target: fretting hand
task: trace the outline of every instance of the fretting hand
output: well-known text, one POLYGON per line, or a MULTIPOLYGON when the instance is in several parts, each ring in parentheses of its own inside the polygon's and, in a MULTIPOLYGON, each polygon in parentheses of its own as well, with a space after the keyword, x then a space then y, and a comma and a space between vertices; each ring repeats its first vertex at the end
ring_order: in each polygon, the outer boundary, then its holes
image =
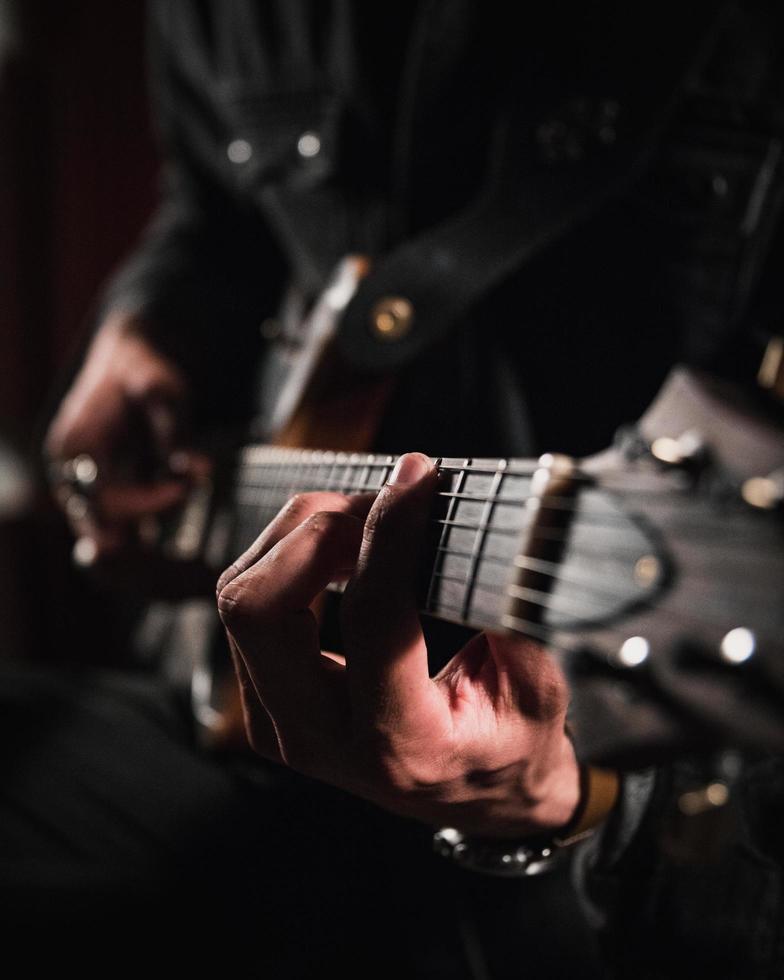
POLYGON ((324 492, 297 496, 218 582, 218 606, 229 636, 242 694, 247 733, 255 752, 373 801, 393 811, 436 825, 447 823, 469 833, 514 838, 553 830, 569 823, 579 803, 579 771, 571 742, 563 730, 569 693, 561 671, 543 648, 527 640, 484 634, 474 637, 435 678, 429 677, 426 648, 416 608, 414 586, 419 550, 436 485, 436 470, 424 455, 405 455, 367 513, 368 501, 324 492), (345 663, 320 650, 317 624, 309 606, 330 581, 350 579, 342 603, 345 663))

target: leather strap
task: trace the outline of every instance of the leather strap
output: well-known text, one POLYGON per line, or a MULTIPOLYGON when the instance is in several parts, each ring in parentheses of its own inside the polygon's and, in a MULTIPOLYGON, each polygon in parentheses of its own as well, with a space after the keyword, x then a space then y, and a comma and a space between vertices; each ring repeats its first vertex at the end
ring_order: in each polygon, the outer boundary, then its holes
MULTIPOLYGON (((700 37, 696 57, 693 37, 663 65, 657 52, 641 53, 633 65, 619 50, 598 51, 584 50, 567 87, 557 91, 549 107, 532 115, 533 99, 521 98, 518 79, 511 80, 498 166, 486 192, 467 211, 405 243, 378 262, 345 311, 338 338, 341 354, 352 367, 364 372, 396 371, 443 337, 474 303, 573 227, 591 216, 611 197, 625 190, 645 166, 665 124, 670 118, 687 75, 700 70, 713 47, 717 24, 700 37), (410 329, 394 335, 373 329, 374 309, 387 297, 403 297, 414 311, 410 329), (597 71, 597 62, 604 58, 603 71, 597 71)), ((624 47, 628 39, 615 37, 615 46, 624 47)))
POLYGON ((604 821, 614 807, 618 799, 620 788, 620 780, 618 774, 614 771, 591 766, 584 766, 581 772, 583 785, 581 803, 578 811, 571 823, 560 835, 554 838, 554 843, 560 847, 566 847, 578 842, 591 833, 604 821))

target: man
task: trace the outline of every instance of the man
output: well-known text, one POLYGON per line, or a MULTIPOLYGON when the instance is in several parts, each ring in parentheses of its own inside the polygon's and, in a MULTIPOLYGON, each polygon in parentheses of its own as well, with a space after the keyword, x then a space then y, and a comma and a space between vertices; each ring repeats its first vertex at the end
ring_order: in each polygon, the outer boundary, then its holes
MULTIPOLYGON (((601 4, 582 12, 528 11, 525 33, 505 14, 469 3, 409 3, 370 13, 359 4, 168 3, 152 8, 155 90, 169 162, 167 199, 147 239, 107 292, 103 321, 49 435, 49 453, 61 462, 88 454, 102 478, 90 508, 71 512, 85 560, 96 561, 128 544, 139 518, 172 507, 204 463, 180 438, 188 398, 198 418, 243 414, 235 392, 251 390, 247 367, 260 346, 256 325, 274 306, 285 273, 309 302, 343 253, 360 250, 379 260, 466 211, 500 186, 513 202, 534 192, 538 172, 557 173, 564 200, 583 178, 580 160, 597 158, 599 174, 559 222, 528 243, 525 260, 472 296, 459 323, 402 366, 377 445, 391 451, 415 445, 441 455, 527 455, 551 447, 582 454, 607 445, 617 425, 636 419, 677 356, 705 364, 721 359, 735 327, 716 305, 696 303, 694 283, 678 280, 680 257, 696 254, 699 235, 671 204, 660 174, 671 162, 657 141, 688 126, 705 69, 730 37, 757 37, 767 11, 720 20, 711 3, 678 13, 678 27, 658 9, 644 16, 601 4), (161 476, 134 483, 118 463, 141 426, 161 476), (433 376, 457 381, 432 398, 433 376), (628 159, 602 155, 617 143, 628 159), (672 64, 650 55, 666 45, 672 64)), ((568 697, 564 681, 544 649, 486 635, 470 640, 432 680, 411 596, 414 550, 400 546, 418 536, 433 488, 434 470, 422 455, 407 455, 365 519, 342 498, 306 497, 281 514, 219 584, 219 605, 232 643, 251 741, 258 752, 432 827, 447 825, 492 841, 562 838, 580 826, 589 797, 564 725, 568 697), (348 670, 320 654, 308 605, 330 579, 351 574, 343 616, 348 670)), ((650 912, 657 915, 670 880, 652 851, 646 860, 627 844, 653 814, 651 775, 631 777, 591 844, 597 855, 589 885, 597 902, 623 918, 623 898, 651 881, 650 912), (620 888, 621 904, 613 903, 597 883, 620 888)), ((778 955, 769 943, 748 966, 751 930, 740 925, 713 957, 733 976, 762 974, 778 955)), ((701 231, 721 232, 721 182, 712 183, 705 198, 685 204, 701 231)), ((641 918, 634 948, 617 929, 618 957, 640 973, 651 915, 641 918)), ((680 964, 685 971, 710 962, 702 934, 680 964)), ((652 955, 651 975, 675 975, 670 938, 661 965, 652 955)), ((771 864, 763 904, 781 876, 771 864)), ((690 915, 673 917, 676 935, 690 915)), ((585 829, 599 828, 608 806, 585 829)), ((711 891, 710 875, 695 887, 711 891)))

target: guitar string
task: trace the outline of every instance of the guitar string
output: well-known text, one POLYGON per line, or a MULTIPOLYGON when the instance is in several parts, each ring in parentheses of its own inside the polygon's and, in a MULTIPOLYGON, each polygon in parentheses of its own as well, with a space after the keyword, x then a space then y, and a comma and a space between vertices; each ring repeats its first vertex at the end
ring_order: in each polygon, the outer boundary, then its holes
MULTIPOLYGON (((302 492, 302 481, 298 484, 290 482, 286 492, 280 493, 268 483, 237 486, 237 503, 270 510, 273 515, 288 498, 298 492, 302 492), (264 493, 267 489, 273 492, 276 499, 272 499, 271 494, 264 493), (242 494, 246 496, 246 501, 241 498, 242 494)), ((629 527, 629 519, 623 516, 582 510, 578 518, 578 526, 604 527, 608 530, 614 526, 629 527)), ((725 547, 727 542, 725 525, 721 543, 711 532, 702 532, 691 524, 680 530, 679 536, 702 537, 703 541, 720 543, 725 547)), ((497 495, 482 497, 477 495, 474 502, 481 505, 490 502, 511 506, 525 507, 525 500, 533 498, 517 499, 501 498, 497 495)), ((532 536, 555 541, 562 540, 573 532, 539 528, 532 536)), ((519 536, 525 528, 509 528, 490 526, 487 533, 511 536, 519 536)), ((452 521, 451 526, 470 532, 478 532, 481 526, 469 521, 452 521)), ((366 486, 364 482, 359 485, 346 485, 343 489, 347 492, 358 492, 377 491, 380 487, 366 486)), ((548 498, 544 503, 544 509, 549 509, 550 501, 554 499, 556 503, 567 503, 573 512, 580 509, 568 498, 548 498)), ((331 478, 318 474, 321 478, 315 482, 329 491, 331 478)), ((444 493, 443 498, 452 501, 454 497, 444 493)), ((383 463, 383 468, 389 470, 391 463, 383 463)))
MULTIPOLYGON (((483 555, 474 576, 459 577, 443 572, 443 560, 448 557, 471 560, 472 554, 451 548, 442 541, 436 549, 436 558, 430 579, 439 578, 450 581, 467 589, 473 580, 481 591, 495 592, 501 586, 495 577, 488 578, 484 573, 486 563, 509 566, 511 560, 514 564, 523 565, 542 578, 557 580, 562 583, 578 587, 583 595, 586 590, 614 601, 623 602, 641 601, 650 596, 650 592, 643 587, 638 594, 612 590, 608 583, 597 579, 595 573, 588 577, 564 575, 564 565, 542 559, 534 559, 524 555, 506 556, 483 555), (441 568, 435 567, 440 562, 441 568)), ((641 557, 638 549, 621 552, 616 550, 610 555, 605 548, 600 550, 603 558, 621 557, 630 561, 628 572, 633 574, 633 560, 641 557)), ((483 530, 482 524, 471 527, 476 532, 483 530)), ((595 557, 595 551, 583 552, 589 557, 595 557)), ((710 581, 710 577, 699 576, 699 581, 710 581)))
MULTIPOLYGON (((307 461, 300 455, 295 470, 296 478, 290 481, 289 496, 307 486, 317 477, 316 484, 321 486, 333 484, 336 491, 344 493, 362 492, 381 489, 369 483, 372 469, 390 470, 395 457, 388 457, 381 462, 367 456, 364 460, 338 455, 328 460, 319 459, 307 461), (352 483, 352 478, 360 468, 364 476, 359 484, 352 483), (344 471, 339 481, 335 476, 336 468, 344 471), (330 467, 329 476, 322 474, 326 465, 330 467), (305 482, 303 471, 307 472, 311 479, 305 482)), ((442 557, 459 554, 454 550, 443 546, 443 532, 453 526, 476 534, 497 533, 520 536, 524 528, 509 529, 443 519, 435 522, 442 525, 441 545, 438 549, 442 557)), ((524 501, 501 497, 497 493, 486 495, 462 493, 459 486, 457 491, 440 491, 439 496, 449 500, 450 511, 457 500, 467 500, 486 505, 524 505, 524 501)), ((275 513, 283 495, 275 494, 275 500, 261 501, 268 496, 262 491, 274 489, 267 483, 248 484, 245 480, 239 489, 243 491, 256 491, 250 505, 275 513)), ((439 470, 453 470, 461 480, 470 472, 482 472, 497 478, 499 472, 504 472, 501 462, 496 469, 476 465, 466 459, 459 465, 447 466, 438 458, 439 470)), ((540 564, 539 575, 571 584, 580 585, 582 589, 607 594, 605 590, 596 587, 595 579, 579 581, 572 577, 564 577, 561 565, 550 563, 557 572, 543 571, 540 564)), ((474 584, 483 591, 499 587, 496 581, 490 587, 484 583, 480 565, 479 574, 469 575, 464 579, 450 578, 467 592, 474 584)), ((582 512, 577 524, 586 525, 590 516, 592 525, 606 524, 606 518, 615 518, 614 523, 627 526, 629 522, 620 516, 582 512)), ((563 541, 572 534, 572 530, 534 528, 529 536, 563 541)), ((576 510, 572 498, 549 498, 545 501, 548 507, 576 510)), ((619 553, 616 549, 613 556, 629 559, 639 555, 638 550, 619 553)), ((436 576, 447 577, 434 568, 430 580, 431 592, 436 576)), ((291 462, 281 459, 280 472, 291 468, 291 462)), ((614 599, 630 601, 628 594, 615 593, 614 599)), ((383 485, 387 474, 381 472, 379 482, 383 485)), ((602 557, 613 557, 603 548, 602 557)), ((493 556, 483 556, 482 563, 489 559, 493 556)), ((270 455, 280 457, 274 449, 270 455)), ((508 559, 497 559, 507 565, 508 559)), ((509 476, 521 475, 512 471, 509 476)), ((471 558, 466 552, 461 557, 471 558)))
MULTIPOLYGON (((566 616, 564 623, 547 625, 510 613, 504 613, 500 621, 501 626, 514 622, 513 628, 524 635, 547 642, 553 642, 553 634, 573 634, 576 642, 584 641, 588 646, 597 639, 613 643, 615 650, 619 650, 625 641, 632 636, 632 629, 623 630, 614 625, 566 616)), ((722 632, 726 626, 703 616, 699 616, 665 604, 659 604, 656 612, 668 620, 714 630, 717 634, 722 632)), ((442 600, 436 609, 422 611, 434 615, 453 614, 461 623, 472 622, 462 615, 462 606, 442 600)), ((491 614, 480 611, 473 621, 481 620, 482 624, 491 629, 499 625, 499 618, 495 612, 491 614)), ((768 637, 772 640, 771 647, 776 647, 772 630, 755 628, 754 632, 765 649, 768 637)), ((553 608, 552 603, 532 598, 524 601, 527 605, 539 608, 546 612, 553 608)))
MULTIPOLYGON (((293 466, 297 465, 318 466, 344 465, 358 467, 382 468, 394 465, 399 457, 390 456, 379 459, 373 456, 354 458, 337 454, 334 460, 327 452, 319 456, 315 450, 313 458, 307 459, 308 452, 302 454, 302 462, 297 458, 286 458, 283 454, 277 456, 280 450, 270 449, 267 457, 267 449, 253 448, 249 451, 262 457, 258 459, 243 458, 242 467, 247 472, 263 469, 272 463, 293 466)), ((465 472, 471 475, 481 475, 494 476, 500 463, 509 466, 507 471, 509 476, 531 476, 539 470, 545 468, 544 464, 505 458, 487 463, 472 463, 467 466, 456 465, 442 461, 438 467, 440 473, 456 473, 465 472)), ((575 464, 575 468, 569 475, 570 479, 593 481, 594 477, 590 473, 580 469, 579 464, 575 464)), ((289 451, 284 450, 283 453, 297 453, 296 449, 289 451)), ((431 457, 431 462, 435 463, 438 457, 431 457)))
MULTIPOLYGON (((270 496, 262 491, 273 489, 267 484, 242 481, 238 489, 257 491, 253 503, 258 509, 269 510, 272 517, 284 500, 314 483, 313 489, 333 489, 342 493, 378 492, 385 482, 394 464, 394 456, 379 462, 370 458, 360 461, 338 457, 328 462, 330 471, 326 481, 323 476, 326 460, 306 462, 301 460, 295 471, 297 479, 291 480, 290 463, 281 461, 278 469, 281 476, 289 469, 289 479, 282 484, 289 484, 284 493, 279 486, 274 488, 276 499, 263 502, 258 497, 270 496), (358 484, 351 484, 355 470, 361 470, 364 476, 358 484), (374 469, 381 470, 379 482, 371 484, 370 478, 374 469), (336 479, 336 470, 346 467, 341 480, 336 479), (303 479, 306 472, 309 480, 303 479)), ((470 494, 451 491, 439 491, 438 496, 450 500, 450 506, 459 500, 473 501, 479 504, 525 505, 525 501, 492 495, 470 494)), ((535 639, 548 640, 553 630, 559 632, 557 627, 549 628, 520 617, 509 616, 518 631, 535 639)), ((467 474, 478 473, 493 477, 497 476, 499 469, 473 465, 469 462, 458 466, 440 464, 439 472, 451 472, 464 479, 467 474)), ((551 597, 540 590, 529 590, 525 603, 551 611, 557 601, 569 601, 568 597, 558 596, 551 597)), ((540 576, 578 585, 584 590, 598 591, 595 579, 579 581, 564 577, 561 565, 550 563, 558 571, 537 571, 540 576)), ((480 563, 478 573, 469 578, 451 578, 465 592, 470 586, 481 591, 492 591, 498 588, 498 583, 487 584, 483 580, 480 563)), ((692 615, 671 607, 663 607, 660 611, 669 618, 704 626, 716 625, 710 620, 692 615)), ((590 634, 592 626, 597 634, 615 636, 621 641, 628 639, 628 631, 623 632, 615 628, 588 622, 578 628, 590 634)), ((447 523, 475 533, 484 532, 497 533, 506 529, 488 527, 478 524, 441 521, 445 532, 447 523)), ((552 509, 577 510, 572 498, 547 497, 546 505, 552 509)), ((437 612, 451 611, 463 622, 468 622, 465 600, 459 608, 439 601, 437 612)), ((559 532, 553 529, 540 529, 531 536, 566 536, 571 532, 559 532)), ((597 516, 610 517, 615 515, 582 513, 580 520, 582 524, 590 516, 595 526, 597 516)), ((460 554, 442 544, 438 550, 442 557, 460 554)), ((448 578, 435 567, 430 576, 431 592, 435 578, 448 578)), ((522 477, 533 474, 539 467, 532 467, 530 473, 511 470, 508 475, 522 477)), ((630 601, 635 601, 635 597, 617 593, 607 598, 630 601)), ((654 495, 663 492, 646 488, 632 488, 644 494, 654 495)), ((522 528, 506 532, 518 536, 523 532, 522 528)), ((527 556, 516 556, 516 562, 525 561, 527 556)), ((482 561, 493 560, 492 556, 483 556, 482 561)), ((508 564, 508 560, 498 557, 497 561, 508 564)), ((624 551, 621 556, 630 557, 629 551, 624 551)), ((585 479, 594 482, 593 478, 586 474, 585 479)), ((621 518, 617 522, 626 525, 626 521, 621 518)), ((607 549, 602 549, 603 556, 607 556, 607 549)), ((461 557, 471 557, 466 553, 461 557)))
MULTIPOLYGON (((516 630, 533 638, 545 640, 551 637, 552 632, 569 632, 575 629, 587 634, 615 638, 618 649, 631 633, 600 622, 591 622, 590 615, 582 618, 573 614, 570 618, 576 624, 570 627, 568 615, 565 625, 545 626, 512 614, 508 617, 514 620, 516 630)), ((539 571, 540 576, 579 586, 582 597, 586 589, 597 593, 607 599, 627 603, 644 602, 650 600, 651 596, 644 593, 638 596, 607 592, 592 579, 579 580, 564 577, 562 573, 539 571)), ((488 616, 487 609, 479 609, 475 615, 470 615, 471 610, 466 610, 464 598, 458 606, 448 602, 440 596, 436 600, 431 593, 423 606, 423 612, 439 615, 450 613, 460 622, 465 623, 488 616)), ((540 608, 544 611, 565 612, 556 608, 559 602, 581 602, 580 596, 575 598, 563 594, 553 595, 546 592, 525 587, 528 594, 521 600, 525 605, 540 608)), ((720 629, 715 620, 689 613, 663 602, 656 602, 657 611, 670 619, 699 626, 720 629)), ((430 576, 431 588, 435 579, 447 580, 458 586, 464 594, 471 581, 467 578, 451 577, 434 568, 430 576)), ((481 565, 473 580, 473 587, 481 592, 498 594, 499 582, 487 582, 481 573, 481 565)), ((498 625, 498 610, 494 609, 489 615, 493 624, 498 625)), ((439 546, 439 554, 446 555, 452 553, 446 546, 439 546)), ((768 631, 756 629, 757 634, 764 636, 768 631)), ((549 564, 559 568, 554 562, 549 564)))
MULTIPOLYGON (((251 461, 243 460, 242 469, 244 474, 262 473, 271 465, 307 467, 311 468, 344 466, 357 468, 381 469, 393 467, 399 457, 389 456, 380 459, 372 456, 354 458, 348 455, 335 454, 334 459, 326 452, 319 455, 319 451, 309 451, 300 454, 297 450, 283 451, 265 447, 251 450, 263 458, 251 461), (297 458, 290 458, 285 454, 297 454, 297 458), (306 458, 312 454, 311 459, 306 458)), ((535 461, 530 461, 502 458, 494 461, 495 465, 471 463, 467 466, 440 462, 438 468, 439 474, 466 474, 493 477, 500 467, 505 467, 508 477, 530 478, 540 470, 547 470, 546 466, 535 461)), ((564 478, 572 482, 596 485, 597 476, 603 479, 609 476, 628 476, 628 469, 609 467, 596 474, 583 470, 576 462, 571 473, 564 474, 564 478)), ((252 485, 253 481, 243 478, 244 482, 252 485)), ((431 458, 431 462, 436 463, 440 458, 431 458)))
MULTIPOLYGON (((267 502, 263 497, 251 491, 272 489, 268 483, 250 488, 246 486, 237 487, 234 500, 237 505, 270 510, 273 516, 291 497, 303 491, 301 485, 293 485, 288 492, 281 493, 274 502, 267 502)), ((573 505, 568 509, 577 515, 577 526, 584 528, 602 528, 609 531, 615 528, 624 529, 635 526, 632 519, 621 514, 617 515, 580 509, 580 505, 573 505)), ((700 529, 690 523, 678 530, 678 536, 702 540, 710 544, 724 547, 728 544, 726 524, 722 524, 722 539, 718 539, 713 531, 700 529)), ((564 530, 556 528, 536 528, 531 536, 555 541, 567 539, 573 532, 573 525, 564 530)), ((532 495, 520 500, 493 497, 477 498, 472 502, 481 503, 504 504, 525 510, 527 501, 539 499, 532 495)), ((482 526, 471 521, 450 520, 446 518, 433 518, 437 523, 471 532, 480 531, 482 526)), ((495 525, 487 528, 488 533, 509 537, 518 536, 526 530, 526 526, 507 527, 495 525)), ((378 490, 374 487, 351 487, 345 491, 347 495, 378 490)), ((543 500, 539 510, 560 509, 550 507, 550 498, 543 500)), ((436 494, 447 499, 453 499, 450 494, 436 494)), ((337 492, 326 486, 323 492, 337 492)))
MULTIPOLYGON (((574 500, 583 501, 590 498, 583 491, 578 498, 567 496, 529 494, 523 497, 460 493, 456 494, 458 499, 480 504, 490 502, 501 505, 518 506, 532 499, 541 500, 549 509, 571 511, 579 509, 580 503, 576 504, 574 500)), ((592 478, 587 487, 596 491, 599 500, 604 499, 603 495, 608 493, 633 494, 638 498, 668 496, 677 491, 678 487, 623 486, 603 485, 592 478)), ((269 489, 271 485, 267 482, 248 480, 242 477, 235 482, 236 489, 249 491, 269 489)), ((329 477, 316 482, 313 489, 325 492, 356 492, 357 487, 342 487, 330 485, 329 477)), ((512 479, 516 478, 530 480, 533 474, 525 474, 512 471, 506 475, 512 479)), ((455 492, 451 490, 436 490, 434 496, 448 498, 455 496, 455 492)), ((361 487, 362 491, 378 492, 384 485, 383 480, 380 484, 361 487)), ((305 492, 300 485, 292 483, 292 493, 305 492)), ((613 472, 623 475, 625 471, 611 471, 607 470, 602 472, 601 477, 613 472)), ((459 476, 462 471, 456 468, 454 476, 459 476)), ((487 471, 487 476, 495 475, 496 471, 487 471)), ((607 517, 615 516, 608 513, 607 517)))

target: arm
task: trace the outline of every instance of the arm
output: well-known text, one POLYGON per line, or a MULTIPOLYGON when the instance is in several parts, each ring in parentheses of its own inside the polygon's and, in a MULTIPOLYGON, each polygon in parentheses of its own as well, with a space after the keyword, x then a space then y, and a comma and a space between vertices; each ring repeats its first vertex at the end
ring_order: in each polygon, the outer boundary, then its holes
POLYGON ((50 427, 46 444, 56 478, 68 460, 86 453, 97 463, 101 481, 90 499, 89 514, 64 486, 60 495, 78 536, 90 542, 98 557, 125 545, 139 518, 168 509, 182 499, 189 480, 204 473, 205 459, 187 451, 189 423, 235 423, 248 417, 253 370, 260 350, 259 323, 274 309, 283 275, 281 259, 260 216, 243 205, 222 177, 220 166, 207 166, 192 121, 204 112, 205 91, 185 84, 186 63, 198 42, 177 37, 165 3, 151 6, 150 48, 152 93, 166 160, 163 198, 139 245, 111 280, 100 303, 97 325, 81 366, 50 427), (176 458, 176 472, 167 472, 176 458))

